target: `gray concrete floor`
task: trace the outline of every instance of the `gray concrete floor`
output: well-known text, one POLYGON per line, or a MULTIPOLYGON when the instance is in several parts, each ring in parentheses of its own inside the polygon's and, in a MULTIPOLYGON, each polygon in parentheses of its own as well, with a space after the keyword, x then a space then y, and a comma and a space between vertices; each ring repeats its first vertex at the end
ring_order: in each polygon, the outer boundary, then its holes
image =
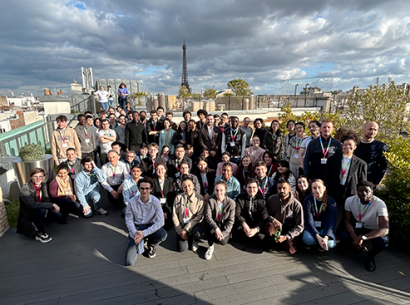
POLYGON ((177 251, 174 230, 169 231, 168 240, 158 247, 156 259, 140 256, 133 267, 123 266, 127 237, 124 221, 120 217, 120 210, 111 207, 104 198, 103 207, 109 211, 109 217, 95 216, 90 219, 70 217, 70 223, 66 225, 52 224, 47 230, 54 240, 48 244, 42 244, 15 233, 15 230, 9 230, 0 240, 0 304, 59 304, 269 304, 410 304, 410 259, 408 254, 387 250, 376 258, 377 269, 373 274, 364 270, 364 257, 350 249, 335 248, 329 253, 299 251, 291 256, 282 251, 266 253, 262 247, 252 246, 245 248, 235 241, 223 247, 216 245, 213 259, 207 262, 204 258, 207 244, 203 242, 197 255, 190 251, 181 254, 177 251))

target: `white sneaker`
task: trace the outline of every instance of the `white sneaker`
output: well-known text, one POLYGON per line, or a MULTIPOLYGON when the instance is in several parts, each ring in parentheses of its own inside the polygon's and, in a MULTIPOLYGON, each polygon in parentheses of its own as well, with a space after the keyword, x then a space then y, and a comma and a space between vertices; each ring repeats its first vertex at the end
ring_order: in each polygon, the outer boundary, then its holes
POLYGON ((96 210, 96 214, 100 214, 100 215, 104 216, 108 215, 108 212, 104 209, 101 207, 100 209, 96 210))
POLYGON ((194 239, 193 238, 192 245, 192 251, 195 253, 197 253, 198 249, 198 242, 194 239))
POLYGON ((212 258, 214 250, 214 245, 210 246, 209 246, 205 254, 205 258, 206 260, 210 260, 212 258))

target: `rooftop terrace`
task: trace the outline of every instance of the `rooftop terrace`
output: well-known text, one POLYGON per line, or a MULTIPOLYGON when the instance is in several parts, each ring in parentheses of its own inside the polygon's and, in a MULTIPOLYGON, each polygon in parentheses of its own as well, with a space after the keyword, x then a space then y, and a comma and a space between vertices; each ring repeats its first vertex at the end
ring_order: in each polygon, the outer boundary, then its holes
POLYGON ((50 244, 43 244, 16 234, 14 229, 8 231, 0 240, 0 304, 45 304, 49 305, 78 304, 291 304, 410 304, 410 259, 408 254, 387 250, 376 257, 377 269, 373 274, 364 270, 364 258, 349 249, 336 248, 327 254, 299 250, 293 257, 282 251, 269 253, 256 246, 246 248, 235 241, 223 247, 216 245, 213 260, 207 261, 203 258, 208 244, 202 243, 197 255, 190 251, 180 254, 177 250, 174 230, 169 231, 168 239, 158 247, 156 258, 152 259, 140 256, 133 267, 123 267, 127 238, 125 223, 120 217, 120 211, 110 206, 104 197, 103 205, 110 213, 108 217, 96 216, 89 219, 70 217, 70 223, 66 225, 52 224, 47 231, 54 238, 50 244))

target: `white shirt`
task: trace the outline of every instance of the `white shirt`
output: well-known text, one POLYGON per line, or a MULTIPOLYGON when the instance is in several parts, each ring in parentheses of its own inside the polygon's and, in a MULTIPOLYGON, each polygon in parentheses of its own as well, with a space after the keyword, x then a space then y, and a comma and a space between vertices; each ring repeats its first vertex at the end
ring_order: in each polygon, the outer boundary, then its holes
POLYGON ((124 180, 130 177, 128 170, 124 162, 122 162, 118 161, 117 166, 114 167, 111 163, 107 163, 103 165, 101 169, 105 180, 102 184, 103 188, 110 192, 114 189, 110 186, 116 186, 122 184, 124 180))
MULTIPOLYGON (((361 203, 361 212, 362 216, 361 219, 361 223, 363 223, 363 227, 372 230, 379 228, 378 216, 388 216, 388 211, 386 205, 382 200, 377 197, 373 195, 372 198, 372 202, 365 212, 367 204, 361 203)), ((346 199, 345 206, 345 211, 350 211, 357 222, 359 222, 359 197, 356 195, 350 197, 346 199)))
MULTIPOLYGON (((101 152, 106 154, 112 149, 111 144, 115 141, 109 141, 111 142, 104 143, 100 142, 101 152)), ((111 136, 115 136, 115 131, 111 129, 110 129, 106 132, 105 130, 101 130, 97 133, 99 134, 99 138, 106 135, 111 136)))
POLYGON ((102 103, 107 103, 108 101, 108 94, 110 94, 106 91, 102 91, 100 90, 94 93, 99 97, 99 102, 102 103))
POLYGON ((345 185, 348 173, 350 168, 350 164, 352 157, 343 156, 342 161, 340 176, 340 183, 341 185, 345 185), (346 170, 346 171, 342 177, 342 169, 345 168, 346 170), (346 167, 347 165, 347 169, 346 167))

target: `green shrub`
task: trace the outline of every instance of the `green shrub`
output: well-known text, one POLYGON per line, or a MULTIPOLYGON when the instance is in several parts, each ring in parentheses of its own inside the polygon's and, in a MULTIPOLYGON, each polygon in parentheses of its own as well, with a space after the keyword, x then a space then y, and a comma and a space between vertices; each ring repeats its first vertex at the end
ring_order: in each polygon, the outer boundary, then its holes
POLYGON ((17 200, 8 200, 12 203, 6 202, 5 201, 5 205, 8 221, 11 228, 15 228, 17 227, 19 208, 19 201, 17 200))
POLYGON ((24 161, 28 161, 43 160, 45 156, 45 149, 42 147, 38 145, 34 144, 28 144, 26 145, 20 149, 19 154, 20 158, 24 161))

